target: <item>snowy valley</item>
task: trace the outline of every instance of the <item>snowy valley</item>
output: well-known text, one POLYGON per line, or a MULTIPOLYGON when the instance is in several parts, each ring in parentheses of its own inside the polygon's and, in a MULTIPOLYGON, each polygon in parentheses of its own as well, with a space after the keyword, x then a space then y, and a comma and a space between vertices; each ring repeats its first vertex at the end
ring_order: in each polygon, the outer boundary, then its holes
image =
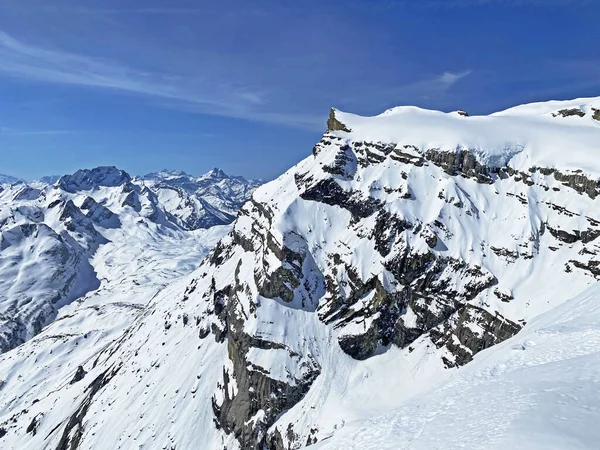
POLYGON ((0 349, 0 447, 10 449, 239 449, 243 450, 449 448, 593 448, 600 438, 595 425, 599 419, 600 269, 600 98, 524 105, 484 117, 399 106, 372 118, 331 110, 326 133, 304 160, 264 186, 214 170, 199 178, 169 170, 134 179, 116 168, 100 168, 62 177, 53 185, 4 184, 0 193, 0 349))
MULTIPOLYGON (((192 271, 234 219, 236 205, 245 201, 257 184, 238 177, 229 177, 221 171, 213 171, 198 179, 203 182, 202 189, 179 190, 179 186, 168 179, 162 180, 155 174, 139 180, 114 167, 101 167, 63 176, 52 185, 41 181, 28 183, 12 177, 0 187, 0 352, 4 352, 31 338, 54 319, 60 308, 89 294, 95 296, 116 284, 132 282, 147 289, 192 271), (167 201, 161 201, 165 189, 174 191, 167 201)), ((181 172, 180 178, 196 179, 181 172)))

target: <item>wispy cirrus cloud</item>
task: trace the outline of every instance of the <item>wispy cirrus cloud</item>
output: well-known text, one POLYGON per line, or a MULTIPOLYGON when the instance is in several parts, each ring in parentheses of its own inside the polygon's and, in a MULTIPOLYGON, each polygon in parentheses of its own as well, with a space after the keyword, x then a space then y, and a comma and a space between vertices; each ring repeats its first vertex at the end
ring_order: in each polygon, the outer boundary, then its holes
POLYGON ((93 87, 99 87, 127 91, 135 93, 181 100, 209 107, 218 107, 223 109, 240 110, 262 102, 260 93, 228 85, 219 85, 202 86, 202 79, 186 79, 177 75, 165 73, 152 73, 135 69, 114 61, 53 49, 47 49, 26 43, 0 31, 0 72, 19 77, 45 82, 71 84, 93 87))
POLYGON ((413 88, 417 86, 427 89, 438 90, 445 90, 449 89, 461 80, 466 77, 472 74, 472 70, 466 70, 459 72, 445 72, 435 77, 425 81, 413 84, 413 88))
MULTIPOLYGON (((413 82, 382 88, 368 92, 364 95, 345 99, 347 104, 352 107, 367 103, 367 100, 381 111, 391 106, 413 104, 428 100, 433 97, 441 101, 443 97, 447 96, 458 83, 474 73, 471 69, 462 71, 446 71, 436 75, 430 75, 421 80, 413 82)), ((378 112, 373 110, 373 113, 378 112)))
POLYGON ((106 89, 155 98, 164 106, 199 113, 310 128, 314 128, 322 122, 322 118, 312 115, 274 112, 262 107, 265 102, 266 90, 254 89, 220 79, 214 80, 207 76, 192 77, 175 74, 144 71, 121 63, 117 61, 37 46, 22 41, 0 30, 0 73, 22 79, 45 83, 73 85, 85 87, 106 89))

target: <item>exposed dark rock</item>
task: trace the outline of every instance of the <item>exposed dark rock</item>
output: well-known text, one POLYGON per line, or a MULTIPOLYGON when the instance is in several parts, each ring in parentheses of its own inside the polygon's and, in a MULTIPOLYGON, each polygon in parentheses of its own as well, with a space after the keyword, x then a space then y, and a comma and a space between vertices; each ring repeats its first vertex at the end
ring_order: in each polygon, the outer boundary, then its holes
POLYGON ((74 376, 70 382, 70 384, 73 384, 80 381, 85 377, 87 373, 81 365, 78 367, 74 376))
POLYGON ((341 187, 334 179, 325 179, 310 187, 301 194, 301 198, 326 204, 339 206, 349 211, 356 220, 367 217, 373 214, 381 204, 379 201, 370 197, 365 198, 359 193, 345 191, 341 187))
POLYGON ((382 208, 378 213, 373 232, 373 237, 376 243, 375 249, 383 256, 387 256, 391 252, 393 244, 397 241, 403 232, 412 228, 412 224, 396 215, 393 215, 384 209, 382 208))
POLYGON ((482 183, 493 183, 491 175, 492 170, 478 162, 476 156, 467 150, 459 151, 444 151, 437 149, 428 149, 425 154, 427 159, 444 170, 448 174, 454 176, 461 174, 467 177, 471 177, 482 183))
POLYGON ((243 320, 236 312, 238 289, 235 289, 227 302, 228 320, 228 352, 233 365, 233 373, 223 369, 223 381, 220 387, 223 393, 224 399, 221 404, 213 397, 213 408, 216 418, 216 424, 226 432, 234 434, 244 449, 253 450, 282 450, 282 440, 275 435, 268 436, 267 431, 282 412, 290 408, 302 399, 320 372, 319 365, 307 354, 305 358, 306 370, 302 379, 297 380, 292 385, 272 378, 260 368, 250 364, 246 358, 248 352, 251 347, 266 348, 272 347, 272 343, 256 340, 243 332, 243 320), (232 397, 229 387, 232 376, 235 380, 238 389, 232 397), (264 417, 255 423, 250 420, 262 409, 264 417))
POLYGON ((502 301, 507 303, 514 299, 515 298, 511 295, 510 294, 504 293, 497 289, 494 290, 494 295, 500 299, 502 301))
POLYGON ((332 107, 330 110, 329 117, 327 122, 328 130, 331 131, 339 131, 350 132, 351 130, 347 128, 344 124, 337 119, 335 115, 335 111, 332 107))
POLYGON ((582 270, 589 272, 592 276, 596 278, 600 278, 600 260, 590 260, 587 264, 576 260, 571 260, 570 263, 574 266, 582 270))
POLYGON ((91 197, 87 197, 81 205, 81 210, 87 211, 86 216, 97 224, 106 228, 116 228, 121 226, 120 220, 116 214, 104 206, 98 203, 91 197))
POLYGON ((65 175, 60 178, 57 185, 64 190, 71 193, 89 190, 102 186, 107 187, 112 187, 131 184, 131 177, 127 173, 112 166, 108 167, 99 167, 89 170, 80 170, 72 175, 65 175))
POLYGON ((590 229, 583 231, 575 230, 571 233, 563 230, 556 229, 548 225, 547 227, 551 234, 557 239, 563 242, 570 244, 580 241, 584 243, 588 243, 594 241, 600 234, 600 230, 594 229, 590 229))
POLYGON ((339 175, 351 180, 355 172, 356 160, 356 156, 349 145, 345 145, 340 147, 337 153, 333 165, 323 166, 324 171, 334 175, 339 175))
POLYGON ((86 389, 87 393, 78 408, 71 416, 67 422, 60 440, 55 450, 77 450, 84 432, 84 420, 94 397, 100 389, 107 385, 110 381, 119 371, 119 367, 115 368, 109 369, 98 376, 92 382, 86 389))
POLYGON ((121 206, 124 207, 128 206, 132 208, 133 210, 137 212, 141 211, 141 205, 138 194, 136 191, 130 191, 123 202, 121 206))
POLYGON ((34 416, 32 419, 32 420, 26 429, 26 433, 30 433, 35 436, 37 432, 38 420, 38 416, 34 416))
POLYGON ((580 193, 584 193, 594 200, 600 193, 600 180, 594 180, 587 177, 587 176, 580 173, 565 174, 555 169, 547 168, 539 168, 540 173, 547 175, 553 174, 554 178, 558 181, 580 193))
POLYGON ((583 117, 586 113, 579 108, 572 108, 570 109, 564 109, 560 110, 556 113, 551 114, 555 117, 560 116, 564 117, 575 116, 583 117))
POLYGON ((515 262, 519 257, 519 253, 516 251, 511 251, 505 248, 497 248, 493 246, 489 247, 497 256, 501 257, 508 262, 511 263, 515 262))
POLYGON ((439 348, 445 346, 453 356, 453 359, 443 358, 447 367, 461 366, 470 362, 475 354, 507 339, 518 333, 522 327, 498 314, 494 315, 485 310, 472 305, 465 305, 454 314, 452 318, 436 329, 431 331, 430 335, 432 340, 439 348), (474 326, 480 328, 479 332, 473 330, 474 326))

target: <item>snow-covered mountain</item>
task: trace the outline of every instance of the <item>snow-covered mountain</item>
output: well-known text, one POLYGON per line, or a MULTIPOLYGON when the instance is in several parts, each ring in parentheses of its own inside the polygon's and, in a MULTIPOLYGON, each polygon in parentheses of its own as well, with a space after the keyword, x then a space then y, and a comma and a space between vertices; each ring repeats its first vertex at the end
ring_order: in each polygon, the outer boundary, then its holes
POLYGON ((190 229, 206 228, 216 225, 230 224, 235 218, 240 207, 249 199, 252 192, 262 184, 262 180, 248 180, 239 176, 229 176, 219 169, 216 168, 199 177, 195 177, 181 171, 166 170, 141 177, 140 181, 156 193, 159 200, 169 212, 181 220, 184 225, 190 229))
MULTIPOLYGON (((0 353, 10 349, 35 335, 56 317, 59 308, 102 286, 101 273, 115 256, 107 256, 108 260, 94 259, 100 248, 109 244, 122 246, 126 254, 137 255, 139 251, 134 246, 146 247, 160 242, 168 246, 175 242, 188 242, 193 233, 193 241, 200 241, 206 236, 215 233, 189 232, 195 229, 170 213, 154 191, 142 184, 134 182, 128 173, 113 167, 101 167, 91 170, 81 170, 72 175, 62 176, 54 185, 38 182, 27 184, 23 182, 6 185, 0 193, 0 353)), ((209 249, 212 237, 192 259, 199 260, 209 249)), ((121 276, 116 272, 107 282, 121 282, 121 276)), ((205 188, 210 189, 210 180, 205 188)))
POLYGON ((0 174, 0 186, 3 185, 8 184, 8 185, 20 182, 21 182, 25 181, 21 179, 10 175, 0 174))
POLYGON ((41 183, 51 185, 55 184, 56 182, 60 180, 61 176, 59 175, 47 175, 49 176, 44 176, 38 181, 41 183))
MULTIPOLYGON (((309 156, 277 179, 258 188, 242 208, 232 228, 195 270, 149 297, 146 283, 153 285, 151 273, 131 291, 149 302, 124 316, 112 315, 108 325, 101 314, 104 302, 120 294, 113 292, 70 305, 66 314, 29 341, 0 357, 0 435, 3 448, 122 448, 285 450, 304 448, 504 448, 510 444, 530 448, 593 448, 600 438, 597 355, 600 350, 600 324, 598 318, 600 262, 600 102, 600 98, 527 105, 484 117, 399 107, 372 118, 331 110, 327 131, 309 156)), ((133 261, 123 246, 101 256, 133 261)))

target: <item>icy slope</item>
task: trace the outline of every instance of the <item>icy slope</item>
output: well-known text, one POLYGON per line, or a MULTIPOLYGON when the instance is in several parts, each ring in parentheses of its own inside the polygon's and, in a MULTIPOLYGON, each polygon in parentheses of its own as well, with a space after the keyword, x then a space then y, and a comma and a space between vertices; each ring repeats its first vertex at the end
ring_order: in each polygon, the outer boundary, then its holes
MULTIPOLYGON (((492 347, 517 335, 526 326, 596 283, 600 273, 599 160, 600 125, 594 117, 529 113, 485 118, 401 108, 371 119, 332 111, 328 131, 306 159, 275 180, 257 189, 241 210, 231 232, 223 238, 195 272, 160 291, 123 334, 90 347, 83 335, 66 331, 60 320, 47 327, 43 334, 0 358, 0 424, 3 448, 119 448, 296 449, 339 438, 341 443, 363 424, 427 397, 422 409, 443 422, 446 404, 430 394, 435 386, 448 386, 492 347)), ((403 448, 406 443, 389 434, 391 448, 403 448)), ((563 104, 553 104, 549 110, 560 112, 563 104)))
POLYGON ((159 200, 167 209, 170 213, 179 218, 184 226, 189 229, 207 228, 216 225, 229 224, 234 220, 238 210, 250 197, 252 192, 263 182, 259 180, 247 180, 243 177, 226 175, 222 170, 216 168, 198 178, 181 171, 170 171, 166 170, 141 177, 139 181, 154 191, 157 195, 159 200))
POLYGON ((371 419, 347 424, 330 439, 314 446, 315 450, 344 449, 378 450, 403 448, 420 449, 495 449, 516 448, 539 449, 593 449, 600 440, 600 430, 597 426, 600 410, 600 284, 595 284, 592 288, 535 319, 517 336, 475 357, 474 361, 435 389, 412 399, 391 413, 371 419))

